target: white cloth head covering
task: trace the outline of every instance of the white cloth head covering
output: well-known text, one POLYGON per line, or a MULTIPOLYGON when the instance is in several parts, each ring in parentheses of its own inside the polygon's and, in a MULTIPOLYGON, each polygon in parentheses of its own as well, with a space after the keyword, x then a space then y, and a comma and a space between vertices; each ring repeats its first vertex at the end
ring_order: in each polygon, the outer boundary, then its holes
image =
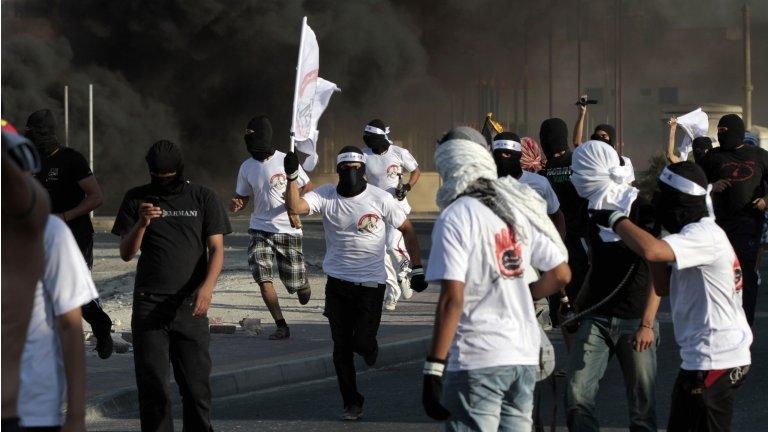
MULTIPOLYGON (((473 129, 464 127, 459 129, 468 129, 472 131, 463 135, 467 137, 458 137, 447 140, 440 144, 435 154, 436 166, 443 183, 437 193, 437 204, 442 211, 479 179, 492 180, 492 185, 498 199, 497 203, 500 210, 505 213, 501 219, 516 221, 522 216, 527 218, 532 225, 552 240, 561 252, 567 257, 567 251, 560 236, 546 212, 546 203, 533 189, 509 176, 498 179, 496 164, 486 145, 480 143, 485 141, 483 136, 473 129), (472 132, 478 136, 473 138, 472 132)), ((513 227, 521 240, 525 240, 527 233, 516 223, 513 227)))
MULTIPOLYGON (((629 185, 634 178, 631 163, 627 163, 623 166, 620 165, 618 154, 614 148, 602 141, 590 140, 576 148, 572 157, 572 171, 571 180, 579 195, 588 200, 588 208, 597 210, 602 209, 608 209, 619 210, 629 215, 632 204, 638 195, 639 190, 629 185)), ((619 237, 610 229, 599 227, 602 240, 607 242, 620 241, 619 237)))
POLYGON ((686 135, 681 143, 678 147, 678 151, 680 154, 682 160, 687 160, 688 155, 692 150, 692 145, 693 139, 706 135, 708 131, 709 125, 708 115, 699 108, 697 109, 677 118, 677 124, 685 131, 686 135))

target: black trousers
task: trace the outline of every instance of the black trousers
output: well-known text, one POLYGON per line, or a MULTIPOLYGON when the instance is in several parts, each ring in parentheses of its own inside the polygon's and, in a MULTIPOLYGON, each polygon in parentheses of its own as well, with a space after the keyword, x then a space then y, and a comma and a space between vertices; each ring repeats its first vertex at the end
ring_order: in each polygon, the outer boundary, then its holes
POLYGON ((722 226, 736 254, 740 264, 743 280, 742 300, 745 313, 749 325, 752 326, 754 322, 757 299, 758 287, 758 276, 757 261, 761 238, 761 232, 762 224, 747 218, 740 218, 738 220, 723 224, 722 226))
MULTIPOLYGON (((582 237, 572 233, 567 232, 564 242, 569 255, 568 260, 572 275, 571 282, 564 288, 572 306, 574 304, 589 268, 588 257, 587 253, 582 242, 582 237)), ((553 325, 559 325, 559 319, 558 312, 560 304, 560 296, 558 292, 549 297, 550 313, 550 317, 553 325)))
POLYGON ((673 389, 668 432, 703 432, 730 431, 733 412, 733 404, 736 391, 741 385, 749 367, 745 366, 731 369, 711 371, 696 371, 680 370, 673 389))
MULTIPOLYGON (((98 339, 105 337, 110 337, 111 327, 112 323, 111 319, 101 307, 98 299, 96 299, 82 306, 81 310, 83 318, 91 327, 94 334, 98 339)), ((93 266, 93 255, 94 237, 93 233, 79 233, 74 237, 90 270, 93 266)))
POLYGON ((210 379, 211 363, 209 351, 210 336, 207 317, 192 317, 194 297, 138 292, 134 294, 132 324, 135 370, 139 397, 141 428, 143 432, 156 431, 169 432, 173 430, 169 377, 169 362, 173 367, 173 373, 182 398, 184 432, 213 431, 210 421, 211 401, 210 379))
POLYGON ((385 291, 385 284, 380 284, 376 288, 363 286, 331 277, 328 277, 325 293, 325 309, 324 314, 328 319, 334 344, 333 351, 333 360, 343 401, 345 407, 355 404, 362 405, 364 397, 357 390, 354 360, 354 353, 375 360, 378 350, 378 344, 376 338, 381 319, 383 302, 385 291))

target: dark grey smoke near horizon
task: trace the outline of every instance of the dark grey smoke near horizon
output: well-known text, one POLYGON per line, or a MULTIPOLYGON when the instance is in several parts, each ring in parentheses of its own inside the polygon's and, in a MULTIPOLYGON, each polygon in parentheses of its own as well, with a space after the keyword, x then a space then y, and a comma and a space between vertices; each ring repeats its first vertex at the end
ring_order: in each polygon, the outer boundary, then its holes
MULTIPOLYGON (((246 156, 241 133, 250 116, 263 112, 271 116, 279 147, 287 144, 299 21, 306 14, 321 46, 320 75, 342 87, 320 124, 321 141, 327 148, 359 143, 361 125, 375 116, 392 123, 394 134, 426 158, 440 132, 458 123, 477 123, 486 108, 473 101, 480 83, 493 80, 498 96, 516 99, 505 104, 506 123, 536 137, 539 122, 546 117, 546 42, 551 28, 555 42, 563 46, 556 54, 558 84, 555 115, 562 115, 571 126, 572 100, 576 96, 573 53, 575 2, 559 0, 555 2, 486 0, 482 1, 389 1, 275 0, 236 2, 221 0, 189 1, 7 1, 2 2, 2 115, 22 128, 28 113, 43 107, 52 108, 63 123, 63 85, 70 84, 71 144, 81 150, 87 149, 87 83, 95 83, 96 170, 105 189, 118 196, 128 187, 148 180, 142 156, 151 143, 164 137, 182 144, 192 179, 215 185, 222 192, 233 188, 237 166, 246 156), (527 105, 519 101, 527 85, 527 105), (519 114, 525 105, 530 114, 519 114), (526 79, 522 65, 529 66, 526 79)), ((673 31, 689 28, 739 28, 741 2, 726 0, 671 2, 657 1, 626 2, 627 44, 649 47, 645 53, 627 49, 624 60, 634 69, 626 72, 630 78, 645 55, 663 55, 653 33, 663 28, 673 31)), ((605 49, 585 49, 584 82, 589 85, 590 70, 600 80, 612 66, 611 48, 599 40, 607 34, 614 0, 583 0, 582 31, 586 47, 606 45, 605 49)), ((754 5, 753 31, 766 33, 768 1, 754 5)), ((709 61, 727 61, 731 53, 711 52, 709 61)), ((762 104, 758 92, 753 96, 756 105, 762 104)), ((766 74, 755 69, 756 81, 766 74)), ((723 74, 738 79, 738 71, 723 74)), ((115 196, 107 206, 117 206, 115 196)), ((664 74, 657 68, 648 74, 664 74)), ((767 64, 756 59, 756 67, 767 64)), ((740 81, 729 87, 740 89, 740 81)))

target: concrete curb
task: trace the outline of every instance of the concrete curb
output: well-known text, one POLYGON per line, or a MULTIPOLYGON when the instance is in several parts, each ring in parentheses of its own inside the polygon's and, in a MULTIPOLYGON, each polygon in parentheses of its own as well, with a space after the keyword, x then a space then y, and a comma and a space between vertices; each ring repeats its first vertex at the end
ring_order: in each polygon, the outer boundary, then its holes
MULTIPOLYGON (((335 376, 331 353, 328 354, 283 362, 269 364, 227 372, 218 373, 211 376, 211 386, 213 398, 232 396, 275 387, 320 379, 335 376)), ((90 422, 138 411, 139 407, 137 389, 133 387, 125 387, 110 392, 86 402, 86 421, 90 422)), ((423 336, 380 345, 377 363, 373 368, 389 366, 414 360, 425 356, 432 336, 423 336)), ((369 369, 359 356, 355 356, 356 367, 358 371, 369 369)), ((176 387, 172 381, 171 392, 174 396, 173 405, 180 404, 176 387)))

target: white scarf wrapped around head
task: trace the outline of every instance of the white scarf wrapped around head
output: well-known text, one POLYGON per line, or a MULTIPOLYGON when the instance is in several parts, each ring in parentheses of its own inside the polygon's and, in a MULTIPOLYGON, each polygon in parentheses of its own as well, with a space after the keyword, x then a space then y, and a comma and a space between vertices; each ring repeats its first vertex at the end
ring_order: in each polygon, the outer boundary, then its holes
MULTIPOLYGON (((639 190, 629 185, 634 178, 631 162, 620 165, 618 153, 609 145, 601 141, 590 140, 576 148, 572 156, 572 170, 571 181, 575 187, 578 194, 589 201, 588 208, 597 210, 602 209, 620 210, 628 215, 632 205, 638 194, 639 190)), ((607 242, 619 241, 621 239, 611 230, 600 226, 600 237, 607 242)))
POLYGON ((498 179, 495 162, 487 148, 481 144, 465 139, 451 139, 440 144, 435 155, 436 166, 443 183, 437 193, 437 203, 440 209, 444 209, 478 180, 483 179, 491 180, 497 199, 497 208, 505 214, 499 215, 504 221, 512 221, 516 234, 524 241, 526 233, 517 222, 515 218, 521 215, 527 218, 532 226, 536 228, 553 241, 560 251, 567 257, 567 251, 555 227, 546 212, 546 203, 534 190, 510 176, 498 179))

